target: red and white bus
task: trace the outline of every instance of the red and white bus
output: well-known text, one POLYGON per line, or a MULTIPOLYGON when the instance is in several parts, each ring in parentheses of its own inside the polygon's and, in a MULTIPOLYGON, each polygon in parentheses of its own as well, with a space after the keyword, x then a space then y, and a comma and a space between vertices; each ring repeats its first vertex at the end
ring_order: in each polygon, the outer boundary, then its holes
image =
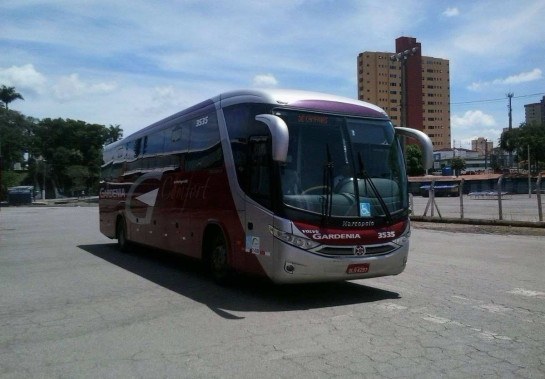
POLYGON ((408 128, 394 128, 384 110, 369 103, 325 94, 287 90, 242 90, 222 94, 164 119, 104 148, 99 206, 101 233, 116 240, 121 250, 134 243, 195 257, 207 262, 216 281, 226 281, 233 272, 254 274, 270 278, 275 283, 286 283, 348 280, 400 274, 404 269, 408 258, 410 229, 407 179, 400 136, 410 136, 420 142, 428 168, 432 161, 432 143, 424 133, 408 128))

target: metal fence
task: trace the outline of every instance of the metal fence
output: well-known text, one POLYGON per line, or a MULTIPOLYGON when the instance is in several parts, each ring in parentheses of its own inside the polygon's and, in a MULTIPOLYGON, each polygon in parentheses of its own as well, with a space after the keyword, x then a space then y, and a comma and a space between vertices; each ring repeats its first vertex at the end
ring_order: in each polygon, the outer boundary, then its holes
POLYGON ((545 226, 543 222, 543 215, 541 181, 541 173, 535 183, 535 190, 525 194, 514 194, 504 190, 503 175, 498 179, 494 189, 463 193, 464 183, 463 179, 457 184, 443 185, 432 180, 425 192, 421 192, 423 196, 411 195, 411 207, 413 219, 418 219, 473 220, 497 221, 504 222, 535 223, 535 226, 545 226))

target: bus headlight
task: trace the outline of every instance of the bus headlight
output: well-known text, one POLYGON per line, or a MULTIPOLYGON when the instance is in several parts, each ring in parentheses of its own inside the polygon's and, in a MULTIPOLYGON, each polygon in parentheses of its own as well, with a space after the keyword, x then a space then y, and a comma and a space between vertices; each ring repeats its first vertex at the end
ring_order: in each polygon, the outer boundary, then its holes
POLYGON ((316 247, 320 245, 319 243, 304 237, 294 235, 290 233, 285 232, 275 228, 273 226, 269 226, 269 230, 273 236, 277 238, 282 241, 301 249, 308 250, 316 247))
POLYGON ((397 238, 393 240, 392 241, 392 242, 400 246, 402 246, 408 243, 410 235, 411 235, 410 224, 408 224, 406 228, 402 234, 397 238))
POLYGON ((397 246, 402 246, 406 244, 409 240, 407 233, 406 235, 403 235, 396 239, 392 240, 393 243, 399 245, 397 246))

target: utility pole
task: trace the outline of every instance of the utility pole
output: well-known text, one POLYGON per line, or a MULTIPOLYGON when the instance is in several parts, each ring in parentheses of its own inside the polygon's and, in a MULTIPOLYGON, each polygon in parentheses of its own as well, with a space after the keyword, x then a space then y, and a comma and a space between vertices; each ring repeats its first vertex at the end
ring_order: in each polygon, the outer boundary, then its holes
MULTIPOLYGON (((508 108, 509 123, 508 130, 511 131, 512 129, 512 99, 514 95, 511 91, 510 93, 507 93, 508 101, 509 101, 508 108)), ((512 168, 513 162, 512 151, 509 151, 509 168, 512 168)))
POLYGON ((2 179, 3 163, 1 149, 1 139, 0 142, 0 201, 4 199, 2 199, 1 188, 2 179))
POLYGON ((485 160, 485 173, 487 172, 488 166, 487 168, 488 164, 487 165, 488 161, 487 162, 488 155, 488 143, 487 139, 484 140, 485 144, 485 152, 484 156, 485 160))

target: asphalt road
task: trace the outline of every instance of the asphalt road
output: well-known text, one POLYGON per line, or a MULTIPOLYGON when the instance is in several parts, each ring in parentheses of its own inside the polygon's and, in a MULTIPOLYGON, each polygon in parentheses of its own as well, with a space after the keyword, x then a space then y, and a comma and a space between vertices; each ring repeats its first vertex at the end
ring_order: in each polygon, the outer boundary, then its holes
POLYGON ((545 238, 541 236, 464 233, 457 229, 432 230, 414 228, 408 268, 399 276, 333 284, 286 286, 278 287, 243 279, 230 288, 218 287, 210 281, 197 264, 171 255, 141 250, 128 254, 118 253, 112 242, 98 233, 98 211, 96 207, 32 208, 0 208, 0 378, 64 377, 115 378, 213 377, 236 378, 425 377, 545 377, 545 238))

